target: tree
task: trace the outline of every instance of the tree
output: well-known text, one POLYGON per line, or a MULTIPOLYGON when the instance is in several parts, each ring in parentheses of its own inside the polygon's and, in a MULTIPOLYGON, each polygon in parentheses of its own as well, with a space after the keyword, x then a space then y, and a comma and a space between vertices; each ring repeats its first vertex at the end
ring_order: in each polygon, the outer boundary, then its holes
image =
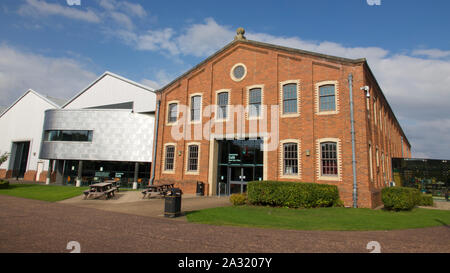
POLYGON ((3 153, 0 157, 0 165, 1 165, 5 162, 7 161, 8 157, 8 153, 7 152, 3 153))

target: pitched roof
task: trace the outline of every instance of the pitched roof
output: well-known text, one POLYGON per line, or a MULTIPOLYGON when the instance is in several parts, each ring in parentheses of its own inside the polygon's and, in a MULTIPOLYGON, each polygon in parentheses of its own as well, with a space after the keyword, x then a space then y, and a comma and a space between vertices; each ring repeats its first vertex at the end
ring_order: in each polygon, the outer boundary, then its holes
POLYGON ((1 112, 0 117, 0 118, 7 112, 12 108, 23 98, 30 93, 35 95, 49 104, 56 108, 60 108, 60 106, 51 100, 42 95, 35 91, 31 89, 29 89, 20 97, 13 103, 3 111, 1 112))
POLYGON ((53 97, 46 95, 45 96, 46 98, 56 104, 60 106, 64 105, 65 104, 67 100, 66 99, 62 99, 53 97))
MULTIPOLYGON (((366 58, 353 59, 340 57, 309 51, 277 45, 273 44, 250 40, 244 39, 235 39, 213 54, 195 66, 172 81, 163 87, 155 91, 159 93, 163 91, 177 82, 192 72, 196 70, 208 62, 234 45, 240 43, 245 44, 249 44, 258 47, 273 49, 287 52, 297 54, 314 56, 319 58, 323 58, 334 62, 350 64, 362 64, 366 66, 368 71, 374 80, 378 88, 381 92, 383 98, 387 101, 377 80, 374 75, 369 66, 366 58)), ((393 114, 395 120, 399 126, 400 130, 404 137, 404 140, 411 146, 409 141, 406 136, 392 109, 387 102, 388 107, 393 114)))
POLYGON ((80 92, 73 97, 68 101, 61 106, 61 108, 64 108, 89 89, 106 76, 108 75, 123 81, 141 88, 147 91, 153 92, 155 91, 154 89, 139 83, 133 81, 113 73, 108 71, 105 71, 102 75, 92 82, 85 88, 80 92))
POLYGON ((234 45, 239 43, 248 44, 258 47, 268 48, 273 49, 284 51, 297 54, 308 55, 326 59, 331 61, 343 63, 356 64, 366 63, 366 58, 352 59, 340 57, 319 53, 304 50, 271 44, 257 41, 249 40, 241 40, 237 39, 232 41, 216 52, 183 74, 160 89, 156 90, 156 92, 162 92, 173 84, 193 71, 194 71, 215 57, 228 49, 234 45))

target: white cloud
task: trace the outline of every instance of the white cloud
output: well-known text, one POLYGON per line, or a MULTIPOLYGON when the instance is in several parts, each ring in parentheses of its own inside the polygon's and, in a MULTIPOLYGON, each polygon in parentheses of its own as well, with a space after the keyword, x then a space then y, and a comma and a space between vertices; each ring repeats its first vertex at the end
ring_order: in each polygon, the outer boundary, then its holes
POLYGON ((98 3, 101 9, 91 9, 85 10, 74 6, 62 5, 55 3, 50 3, 43 0, 26 0, 26 2, 19 7, 18 13, 23 16, 31 16, 39 18, 41 16, 62 16, 70 19, 79 20, 91 23, 106 23, 113 22, 118 25, 113 27, 120 29, 132 30, 135 26, 132 19, 134 17, 143 18, 147 18, 151 21, 155 20, 153 16, 148 16, 148 14, 141 5, 125 1, 107 0, 100 0, 98 3))
POLYGON ((23 4, 19 9, 19 14, 23 16, 49 16, 54 15, 66 17, 72 19, 84 21, 92 23, 98 23, 101 21, 98 15, 91 10, 84 11, 74 7, 60 5, 58 4, 48 3, 44 1, 34 0, 26 0, 26 4, 23 4))
POLYGON ((134 25, 131 19, 126 14, 114 11, 110 11, 109 14, 110 17, 117 23, 121 26, 127 29, 131 29, 134 28, 134 25))
POLYGON ((82 64, 75 60, 68 58, 52 58, 19 50, 4 44, 0 44, 0 105, 8 105, 30 88, 44 95, 49 95, 57 98, 68 99, 74 95, 96 78, 95 74, 85 69, 82 64))
POLYGON ((232 40, 235 32, 228 27, 219 25, 211 18, 207 18, 204 24, 194 24, 188 27, 185 33, 174 39, 176 42, 180 52, 186 55, 193 55, 197 57, 204 57, 212 54, 232 40))
POLYGON ((174 33, 173 29, 168 28, 161 30, 150 30, 143 34, 136 37, 135 38, 136 45, 137 49, 142 50, 147 50, 156 51, 161 50, 168 51, 170 54, 175 55, 179 54, 179 50, 178 46, 175 41, 172 40, 174 33))
POLYGON ((155 88, 153 89, 158 89, 162 87, 170 82, 176 78, 176 76, 169 74, 164 70, 159 70, 154 76, 155 79, 154 80, 146 79, 141 80, 141 83, 150 87, 155 88))
POLYGON ((419 50, 414 50, 412 53, 412 55, 421 56, 425 56, 430 58, 434 58, 436 59, 450 57, 450 51, 445 51, 438 49, 417 49, 419 50))
POLYGON ((121 6, 128 14, 137 16, 141 18, 147 16, 147 13, 143 7, 139 4, 132 3, 128 2, 121 2, 121 6))

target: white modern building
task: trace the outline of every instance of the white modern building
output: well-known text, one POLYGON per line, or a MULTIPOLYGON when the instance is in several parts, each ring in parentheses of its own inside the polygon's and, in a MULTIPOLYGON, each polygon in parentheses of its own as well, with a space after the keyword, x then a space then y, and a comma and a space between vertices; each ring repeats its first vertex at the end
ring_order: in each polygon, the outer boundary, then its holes
POLYGON ((66 103, 59 109, 50 109, 46 111, 42 130, 43 136, 39 157, 44 160, 50 160, 54 176, 47 179, 60 184, 86 184, 98 181, 114 179, 121 181, 122 185, 129 186, 134 182, 143 184, 147 183, 150 177, 155 116, 156 96, 152 89, 117 75, 110 72, 106 72, 66 103))
POLYGON ((59 109, 62 101, 50 97, 46 97, 30 89, 26 92, 10 106, 0 113, 0 126, 1 130, 0 139, 0 154, 8 153, 8 160, 0 165, 0 178, 13 178, 22 179, 30 181, 45 181, 46 173, 48 169, 48 160, 39 159, 39 151, 41 143, 42 133, 42 129, 45 111, 49 109, 59 109))

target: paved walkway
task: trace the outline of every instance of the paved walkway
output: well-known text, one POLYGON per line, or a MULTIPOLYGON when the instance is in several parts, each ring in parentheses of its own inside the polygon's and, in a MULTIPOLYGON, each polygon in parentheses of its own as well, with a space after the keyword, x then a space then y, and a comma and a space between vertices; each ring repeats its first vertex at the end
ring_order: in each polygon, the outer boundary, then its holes
MULTIPOLYGON (((58 203, 68 204, 79 207, 89 208, 122 213, 144 216, 163 217, 164 207, 164 199, 160 198, 142 199, 142 193, 139 191, 120 191, 115 198, 107 200, 98 199, 88 200, 84 200, 82 195, 67 200, 61 201, 58 203)), ((182 196, 182 211, 192 211, 215 207, 230 206, 229 197, 207 197, 192 195, 185 195, 182 196)), ((176 220, 186 220, 185 217, 180 217, 176 220)))
POLYGON ((371 241, 379 241, 382 252, 443 252, 450 253, 450 228, 445 226, 423 229, 388 231, 352 232, 283 230, 202 225, 158 217, 147 217, 74 206, 69 204, 53 203, 7 196, 0 196, 0 252, 68 252, 66 248, 68 241, 78 241, 81 245, 81 252, 157 252, 172 253, 196 252, 203 253, 226 252, 243 252, 247 253, 264 252, 358 252, 367 253, 366 244, 371 241))

